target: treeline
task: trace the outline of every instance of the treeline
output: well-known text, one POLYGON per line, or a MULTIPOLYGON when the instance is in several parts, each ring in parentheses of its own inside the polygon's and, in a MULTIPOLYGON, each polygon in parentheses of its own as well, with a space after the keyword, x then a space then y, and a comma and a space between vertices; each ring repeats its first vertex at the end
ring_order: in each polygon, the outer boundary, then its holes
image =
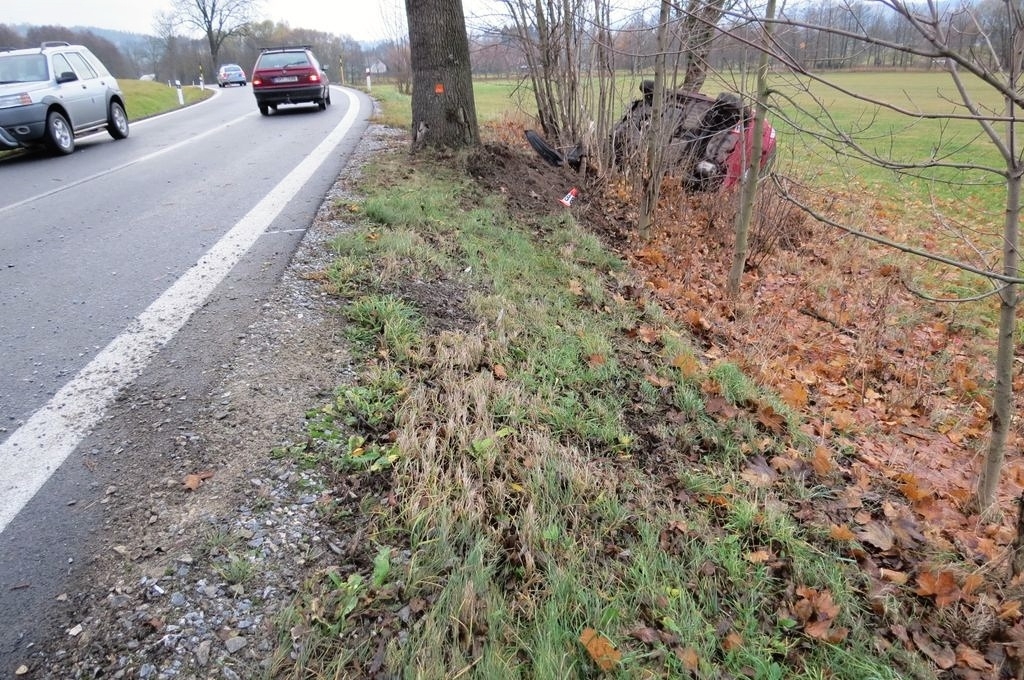
MULTIPOLYGON (((834 69, 927 69, 937 65, 934 60, 914 54, 914 40, 921 40, 885 3, 827 0, 816 3, 800 3, 781 13, 775 35, 779 47, 796 65, 811 70, 834 69), (878 41, 869 45, 855 36, 869 36, 878 41)), ((118 78, 137 78, 146 73, 161 81, 197 82, 201 75, 210 82, 218 65, 212 63, 206 40, 177 35, 173 27, 158 30, 159 35, 143 35, 52 26, 21 28, 0 24, 0 47, 33 47, 48 39, 88 45, 118 78), (116 41, 104 35, 117 35, 116 41)), ((268 21, 252 24, 245 35, 228 38, 220 50, 220 63, 238 63, 248 72, 262 47, 287 44, 310 44, 335 82, 362 83, 368 68, 401 85, 410 83, 411 69, 407 37, 401 35, 366 47, 350 37, 268 21)), ((1003 0, 974 0, 947 4, 945 11, 957 51, 965 53, 977 48, 979 58, 994 62, 1011 51, 1013 39, 1003 0)), ((590 26, 610 48, 604 54, 611 69, 632 73, 650 72, 656 52, 656 21, 653 11, 639 12, 616 26, 590 26)), ((478 77, 519 77, 526 68, 522 37, 512 22, 502 25, 500 15, 494 25, 469 35, 473 74, 478 77)), ((757 24, 748 16, 726 12, 712 38, 706 66, 714 71, 753 67, 758 56, 749 45, 756 42, 757 24)), ((584 62, 591 50, 581 49, 584 62)))
POLYGON ((114 76, 120 78, 139 77, 136 67, 115 43, 90 31, 72 29, 61 26, 45 26, 31 27, 22 32, 11 26, 0 24, 0 48, 22 48, 35 47, 46 41, 65 41, 69 43, 86 45, 103 63, 114 76))
MULTIPOLYGON (((905 18, 882 3, 827 0, 814 3, 797 3, 780 13, 774 36, 778 47, 795 64, 808 70, 863 69, 929 69, 941 64, 938 60, 919 54, 932 52, 923 36, 905 18), (862 37, 871 37, 871 42, 865 42, 862 37)), ((1014 11, 1013 4, 997 0, 965 0, 957 2, 938 2, 933 4, 942 20, 936 28, 945 32, 953 52, 970 55, 991 69, 1007 65, 1013 46, 1012 23, 1007 11, 1014 11)), ((747 47, 759 29, 748 20, 738 17, 722 27, 727 31, 721 35, 712 54, 712 65, 717 68, 728 68, 740 65, 752 66, 757 56, 747 47)), ((929 6, 921 4, 918 14, 922 17, 931 16, 929 6)))
MULTIPOLYGON (((821 2, 793 4, 780 13, 774 35, 779 48, 795 64, 808 70, 861 69, 929 69, 941 64, 914 51, 928 52, 923 39, 906 21, 883 2, 850 2, 846 0, 825 0, 821 2), (869 36, 878 42, 868 45, 857 37, 869 36)), ((1013 42, 1007 4, 1001 0, 969 0, 940 3, 953 48, 962 54, 974 53, 991 68, 1006 64, 1013 42)), ((650 12, 639 12, 617 25, 599 26, 588 16, 588 28, 579 32, 595 43, 609 43, 611 49, 606 53, 611 69, 633 73, 650 72, 657 51, 655 1, 650 12)), ((745 5, 742 12, 729 10, 730 2, 722 2, 724 15, 713 35, 706 66, 713 70, 752 69, 757 62, 758 54, 750 45, 759 43, 759 28, 745 5)), ((474 75, 509 75, 525 68, 516 27, 497 25, 470 37, 474 75)), ((569 16, 583 16, 584 0, 559 0, 570 8, 569 16)), ((708 3, 678 3, 675 20, 683 22, 686 8, 708 3)), ((580 50, 584 68, 592 50, 588 47, 580 50)), ((552 34, 559 34, 563 29, 558 24, 544 27, 552 34)), ((927 5, 921 4, 921 16, 928 15, 927 5)))
MULTIPOLYGON (((218 65, 212 63, 208 45, 205 39, 183 37, 170 30, 155 36, 103 31, 107 35, 117 35, 116 41, 98 34, 99 29, 74 29, 61 26, 37 26, 26 28, 0 24, 0 47, 11 48, 35 47, 46 41, 58 40, 85 45, 99 57, 115 77, 134 79, 149 74, 159 81, 197 82, 201 75, 207 83, 214 79, 218 65)), ((245 37, 233 37, 226 40, 220 51, 219 62, 240 64, 248 74, 262 47, 277 45, 311 45, 334 82, 354 82, 362 78, 366 68, 380 48, 364 51, 363 47, 352 38, 309 29, 298 29, 269 21, 253 24, 245 37)))

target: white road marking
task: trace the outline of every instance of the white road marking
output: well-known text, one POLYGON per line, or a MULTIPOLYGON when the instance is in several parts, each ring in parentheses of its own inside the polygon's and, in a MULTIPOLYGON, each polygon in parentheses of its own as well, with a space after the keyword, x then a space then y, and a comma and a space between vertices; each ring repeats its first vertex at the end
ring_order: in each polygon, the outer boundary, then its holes
POLYGON ((0 214, 19 207, 48 197, 132 166, 148 161, 215 134, 245 118, 257 115, 254 111, 227 122, 219 126, 148 154, 119 165, 106 169, 101 172, 61 185, 49 191, 29 197, 15 203, 0 207, 0 214))
POLYGON ((339 124, 295 169, 284 178, 197 262, 141 314, 69 382, 0 445, 0 534, 4 530, 103 416, 118 392, 138 377, 154 355, 188 320, 331 153, 358 119, 358 99, 350 91, 342 90, 349 99, 349 109, 339 124))

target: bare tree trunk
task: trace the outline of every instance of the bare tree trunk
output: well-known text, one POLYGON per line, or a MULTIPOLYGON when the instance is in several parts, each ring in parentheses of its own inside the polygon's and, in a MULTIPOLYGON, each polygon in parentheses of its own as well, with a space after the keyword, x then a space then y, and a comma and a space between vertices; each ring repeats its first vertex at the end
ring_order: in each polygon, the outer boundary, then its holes
POLYGON ((646 240, 650 238, 653 219, 660 195, 660 187, 664 174, 664 148, 668 141, 663 129, 665 118, 664 114, 666 101, 665 82, 666 58, 668 35, 668 27, 671 9, 670 0, 662 0, 657 36, 657 47, 658 53, 655 60, 655 73, 653 91, 651 124, 647 141, 647 158, 643 176, 643 183, 638 230, 642 238, 646 240))
MULTIPOLYGON (((992 432, 985 461, 979 480, 977 492, 980 512, 989 513, 995 501, 995 494, 1005 454, 1006 445, 1013 418, 1013 367, 1016 336, 1016 313, 1018 305, 1018 295, 1017 286, 1011 283, 1006 285, 1000 293, 1000 311, 998 333, 998 344, 995 368, 996 382, 993 395, 993 410, 991 416, 992 432)), ((1022 168, 1016 167, 1007 181, 1006 213, 1004 226, 1003 271, 1006 276, 1017 277, 1019 266, 1019 228, 1022 168)))
POLYGON ((682 89, 695 92, 700 91, 705 81, 708 68, 707 60, 716 30, 715 26, 722 17, 725 0, 690 0, 681 33, 689 46, 687 53, 687 67, 682 89))
MULTIPOLYGON (((736 298, 740 291, 742 277, 748 253, 748 243, 749 229, 758 190, 760 174, 760 162, 763 149, 763 134, 767 108, 769 52, 772 48, 772 34, 776 5, 776 0, 768 0, 765 12, 765 21, 762 25, 764 47, 759 56, 757 78, 757 98, 756 111, 753 129, 753 148, 746 161, 746 167, 741 183, 740 204, 735 223, 735 241, 733 259, 727 283, 727 295, 731 298, 736 298)), ((741 148, 746 148, 746 122, 744 121, 740 142, 741 148)))
MULTIPOLYGON (((982 472, 979 478, 977 494, 979 509, 983 514, 989 514, 996 499, 996 491, 1013 416, 1013 366, 1016 341, 1016 315, 1019 299, 1017 284, 1009 283, 1000 290, 1000 311, 995 371, 996 382, 993 395, 992 430, 988 449, 982 472)), ((1005 213, 1003 231, 1003 273, 1015 279, 1018 275, 1020 258, 1019 247, 1020 209, 1022 177, 1024 170, 1020 157, 1016 134, 1019 109, 1013 96, 1006 96, 1007 119, 1004 155, 1007 167, 1005 213)), ((1007 87, 1016 93, 1021 73, 1021 60, 1024 55, 1024 15, 1018 9, 1010 14, 1013 34, 1007 68, 1007 87)))
POLYGON ((469 49, 461 0, 406 0, 413 78, 412 109, 414 150, 426 146, 455 148, 479 144, 479 135, 472 84, 469 49))

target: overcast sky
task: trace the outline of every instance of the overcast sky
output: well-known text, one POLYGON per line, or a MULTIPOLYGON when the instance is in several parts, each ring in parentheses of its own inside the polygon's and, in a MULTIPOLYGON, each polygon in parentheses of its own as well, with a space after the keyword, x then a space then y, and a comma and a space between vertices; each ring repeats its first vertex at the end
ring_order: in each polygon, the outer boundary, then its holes
MULTIPOLYGON (((393 32, 394 16, 404 17, 404 0, 259 0, 261 18, 289 24, 292 28, 310 28, 339 35, 346 34, 360 41, 369 41, 389 37, 393 32)), ((169 9, 171 0, 0 0, 0 23, 13 24, 26 23, 36 25, 90 26, 148 34, 153 34, 154 17, 157 12, 169 9)), ((472 23, 474 16, 492 12, 501 5, 493 0, 463 0, 463 5, 468 21, 472 23)))

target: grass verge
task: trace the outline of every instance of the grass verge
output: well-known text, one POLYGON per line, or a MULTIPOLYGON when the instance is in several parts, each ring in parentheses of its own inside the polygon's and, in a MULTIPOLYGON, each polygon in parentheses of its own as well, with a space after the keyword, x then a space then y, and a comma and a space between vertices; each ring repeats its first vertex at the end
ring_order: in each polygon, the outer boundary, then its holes
POLYGON ((426 159, 383 155, 365 175, 360 224, 335 242, 337 259, 326 277, 344 309, 350 340, 364 361, 354 384, 339 386, 333 401, 310 412, 302 442, 279 452, 322 468, 330 483, 323 512, 354 540, 334 564, 311 576, 280 623, 282 645, 268 672, 275 677, 468 677, 491 678, 652 677, 889 678, 932 675, 920 658, 880 641, 876 633, 896 613, 868 606, 864 576, 827 533, 796 521, 797 508, 824 492, 811 477, 780 477, 764 461, 783 458, 804 469, 817 451, 799 429, 799 419, 726 360, 705 363, 685 332, 672 324, 616 258, 566 212, 513 219, 500 195, 480 195, 466 178, 465 157, 426 159))
MULTIPOLYGON (((124 94, 126 105, 126 111, 131 121, 138 120, 174 110, 180 107, 178 97, 177 88, 158 82, 122 79, 118 81, 124 94)), ((210 89, 200 89, 196 87, 182 87, 182 95, 186 106, 206 99, 213 95, 210 89)))

